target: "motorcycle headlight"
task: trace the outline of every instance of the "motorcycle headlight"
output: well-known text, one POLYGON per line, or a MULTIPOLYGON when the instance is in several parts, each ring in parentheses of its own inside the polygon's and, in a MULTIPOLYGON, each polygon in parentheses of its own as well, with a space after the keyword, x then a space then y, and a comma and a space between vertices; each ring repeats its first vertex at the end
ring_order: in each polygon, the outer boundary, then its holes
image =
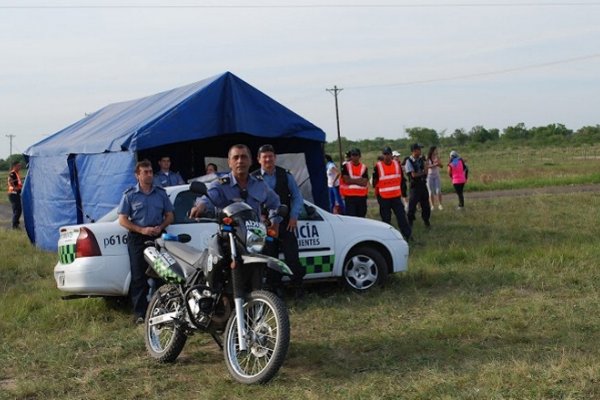
POLYGON ((266 231, 257 229, 247 230, 246 243, 246 247, 248 252, 254 254, 262 252, 266 239, 266 231))

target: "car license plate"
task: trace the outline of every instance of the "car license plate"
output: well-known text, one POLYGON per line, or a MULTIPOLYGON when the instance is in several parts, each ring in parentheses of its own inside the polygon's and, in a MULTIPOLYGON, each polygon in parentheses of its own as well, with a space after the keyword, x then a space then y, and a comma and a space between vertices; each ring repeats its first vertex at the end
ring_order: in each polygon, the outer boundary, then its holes
POLYGON ((64 272, 58 272, 56 276, 57 287, 63 287, 65 284, 65 279, 64 272))

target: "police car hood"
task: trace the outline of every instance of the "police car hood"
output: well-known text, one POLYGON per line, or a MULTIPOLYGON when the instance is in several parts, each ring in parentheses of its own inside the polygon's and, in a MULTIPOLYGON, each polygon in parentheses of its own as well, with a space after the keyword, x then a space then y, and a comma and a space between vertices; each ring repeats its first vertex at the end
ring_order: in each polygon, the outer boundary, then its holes
POLYGON ((363 229, 366 227, 372 227, 380 229, 382 228, 395 229, 394 227, 388 224, 373 219, 357 217, 341 215, 335 215, 339 220, 345 224, 359 227, 359 229, 363 229))

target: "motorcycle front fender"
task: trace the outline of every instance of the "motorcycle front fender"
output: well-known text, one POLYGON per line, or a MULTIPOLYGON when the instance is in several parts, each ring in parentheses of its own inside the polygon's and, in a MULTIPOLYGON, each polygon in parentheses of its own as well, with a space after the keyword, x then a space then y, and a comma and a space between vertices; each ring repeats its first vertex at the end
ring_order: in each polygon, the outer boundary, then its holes
POLYGON ((278 272, 282 274, 291 276, 293 273, 286 263, 276 258, 265 255, 259 254, 245 254, 247 255, 242 255, 243 263, 248 264, 256 263, 265 265, 269 268, 278 272))

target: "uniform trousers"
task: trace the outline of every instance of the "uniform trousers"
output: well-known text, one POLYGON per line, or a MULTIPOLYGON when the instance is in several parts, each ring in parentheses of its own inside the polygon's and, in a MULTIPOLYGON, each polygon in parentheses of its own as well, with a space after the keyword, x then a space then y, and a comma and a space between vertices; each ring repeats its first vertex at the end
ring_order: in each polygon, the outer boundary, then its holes
POLYGON ((19 228, 19 222, 22 212, 22 208, 21 197, 20 193, 9 193, 8 195, 12 208, 12 228, 15 229, 19 228))
POLYGON ((149 289, 148 278, 146 272, 148 265, 144 258, 143 251, 145 250, 147 241, 154 241, 154 237, 144 235, 129 231, 127 244, 130 262, 131 274, 131 279, 129 291, 134 313, 136 317, 145 317, 148 301, 147 297, 149 289))
MULTIPOLYGON (((294 274, 290 278, 291 283, 296 286, 301 286, 306 270, 299 260, 299 252, 297 240, 295 233, 286 229, 288 222, 282 222, 279 226, 279 237, 273 241, 268 243, 265 254, 278 258, 279 252, 283 253, 285 262, 294 274)), ((282 275, 268 267, 266 276, 268 285, 274 287, 280 286, 282 275)))
POLYGON ((344 198, 346 209, 346 215, 351 216, 361 217, 365 218, 367 211, 367 196, 347 196, 344 198))
POLYGON ((380 214, 382 221, 386 223, 391 224, 391 215, 393 210, 397 220, 398 227, 404 238, 406 241, 410 238, 412 230, 408 222, 405 212, 401 197, 397 197, 386 199, 378 195, 378 200, 380 207, 380 214))
POLYGON ((411 184, 409 199, 408 211, 407 215, 410 226, 412 226, 415 219, 417 204, 420 204, 421 208, 421 216, 426 226, 429 226, 430 222, 429 223, 431 211, 429 200, 429 193, 427 189, 426 184, 424 180, 423 180, 413 185, 411 184))

